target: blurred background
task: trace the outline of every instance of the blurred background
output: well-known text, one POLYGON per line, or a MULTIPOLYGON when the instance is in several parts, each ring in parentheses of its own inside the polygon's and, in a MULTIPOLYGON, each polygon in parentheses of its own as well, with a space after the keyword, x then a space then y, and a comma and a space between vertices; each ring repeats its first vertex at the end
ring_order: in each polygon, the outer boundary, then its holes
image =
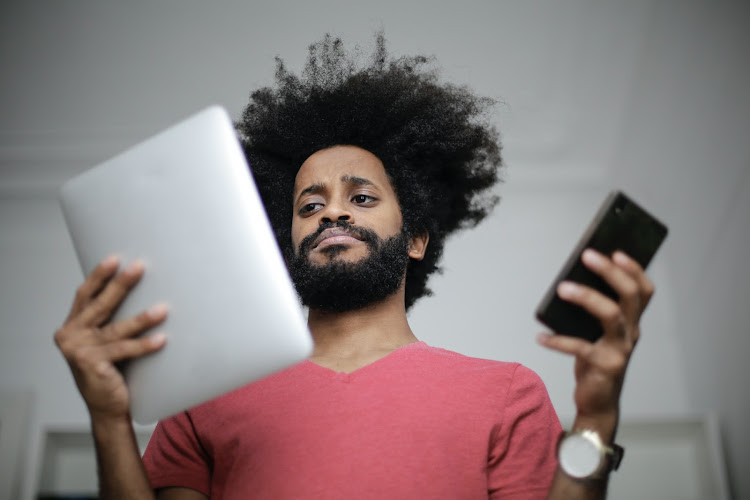
MULTIPOLYGON (((500 206, 485 223, 450 240, 443 261, 444 273, 430 281, 436 296, 419 301, 410 316, 414 332, 428 343, 479 357, 522 362, 540 374, 564 423, 574 415, 572 361, 538 346, 533 339, 542 328, 532 317, 537 303, 607 192, 621 188, 670 226, 670 235, 649 270, 658 291, 643 320, 643 335, 629 370, 622 402, 622 442, 630 450, 612 481, 612 498, 750 498, 750 440, 745 424, 750 404, 750 264, 750 8, 745 1, 718 0, 346 1, 325 0, 115 3, 2 0, 0 10, 0 499, 90 493, 96 483, 85 409, 51 337, 64 318, 82 276, 56 200, 60 183, 210 104, 221 104, 238 118, 251 90, 271 83, 277 54, 294 70, 303 67, 308 45, 328 32, 368 51, 375 31, 383 28, 392 54, 434 54, 446 80, 466 85, 499 101, 493 117, 502 133, 506 166, 500 206)), ((138 431, 144 441, 150 429, 138 431)))

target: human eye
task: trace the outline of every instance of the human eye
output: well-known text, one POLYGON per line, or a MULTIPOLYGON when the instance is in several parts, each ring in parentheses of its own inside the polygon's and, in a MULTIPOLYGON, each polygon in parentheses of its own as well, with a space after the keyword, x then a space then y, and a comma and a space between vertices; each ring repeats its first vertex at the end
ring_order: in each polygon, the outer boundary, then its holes
POLYGON ((316 202, 310 202, 310 203, 303 204, 299 210, 299 215, 304 215, 319 210, 323 205, 322 203, 316 202))
POLYGON ((374 197, 366 194, 357 194, 352 197, 352 201, 357 204, 369 204, 374 202, 378 200, 374 197))

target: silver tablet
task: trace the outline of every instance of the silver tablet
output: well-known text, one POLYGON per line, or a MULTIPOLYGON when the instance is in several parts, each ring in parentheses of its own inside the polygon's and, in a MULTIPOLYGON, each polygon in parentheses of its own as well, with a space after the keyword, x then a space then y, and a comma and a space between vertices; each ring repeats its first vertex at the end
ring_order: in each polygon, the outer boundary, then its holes
POLYGON ((124 364, 124 373, 131 392, 132 414, 138 423, 149 423, 203 402, 307 358, 313 348, 306 321, 229 116, 223 108, 211 107, 66 182, 59 191, 62 210, 84 274, 90 273, 100 260, 114 253, 125 263, 139 258, 145 262, 146 274, 117 312, 115 319, 132 316, 158 302, 165 303, 170 311, 167 320, 155 330, 167 333, 169 343, 159 352, 124 364))

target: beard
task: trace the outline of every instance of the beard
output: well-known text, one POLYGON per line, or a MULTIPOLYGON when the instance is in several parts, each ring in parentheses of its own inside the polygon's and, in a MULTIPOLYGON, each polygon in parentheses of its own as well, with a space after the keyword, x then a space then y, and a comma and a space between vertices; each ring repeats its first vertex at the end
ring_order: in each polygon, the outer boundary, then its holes
POLYGON ((409 260, 408 253, 410 238, 403 229, 397 235, 383 239, 371 230, 350 225, 347 221, 338 221, 321 225, 317 231, 303 239, 296 254, 289 259, 289 269, 292 280, 302 303, 312 309, 331 312, 342 312, 356 310, 381 301, 395 293, 401 286, 409 260), (312 264, 309 258, 312 242, 325 230, 334 227, 341 227, 364 242, 368 249, 368 256, 354 262, 333 260, 335 257, 346 249, 346 245, 332 245, 321 250, 330 258, 327 263, 320 265, 312 264))

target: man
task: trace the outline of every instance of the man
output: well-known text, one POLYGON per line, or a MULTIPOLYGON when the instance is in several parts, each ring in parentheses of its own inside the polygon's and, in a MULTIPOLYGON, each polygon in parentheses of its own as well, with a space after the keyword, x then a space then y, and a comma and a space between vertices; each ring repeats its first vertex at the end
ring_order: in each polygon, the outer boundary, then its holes
MULTIPOLYGON (((313 46, 302 78, 290 74, 279 61, 275 88, 256 90, 238 126, 259 187, 301 300, 310 307, 309 325, 316 346, 310 360, 161 422, 141 462, 130 423, 127 388, 114 364, 119 360, 145 355, 164 347, 164 336, 134 337, 164 320, 168 311, 158 305, 134 318, 110 324, 107 319, 144 272, 136 261, 119 273, 116 259, 104 260, 79 289, 69 317, 56 336, 90 412, 97 449, 103 498, 357 498, 604 498, 611 457, 594 477, 578 481, 559 469, 554 451, 561 429, 540 378, 519 364, 474 359, 425 345, 410 329, 405 312, 418 298, 429 293, 426 280, 436 269, 446 235, 479 222, 497 201, 484 193, 495 183, 501 162, 496 131, 481 119, 490 102, 463 88, 440 83, 424 58, 389 59, 381 35, 371 63, 360 69, 337 41, 327 37, 313 46)), ((604 444, 613 444, 619 415, 619 398, 627 362, 639 335, 638 321, 654 289, 640 267, 625 255, 604 256, 588 250, 583 262, 606 280, 619 295, 617 302, 583 286, 565 282, 558 291, 562 298, 582 306, 601 320, 606 335, 594 344, 572 337, 540 336, 542 345, 576 356, 575 429, 594 432, 604 444)))

